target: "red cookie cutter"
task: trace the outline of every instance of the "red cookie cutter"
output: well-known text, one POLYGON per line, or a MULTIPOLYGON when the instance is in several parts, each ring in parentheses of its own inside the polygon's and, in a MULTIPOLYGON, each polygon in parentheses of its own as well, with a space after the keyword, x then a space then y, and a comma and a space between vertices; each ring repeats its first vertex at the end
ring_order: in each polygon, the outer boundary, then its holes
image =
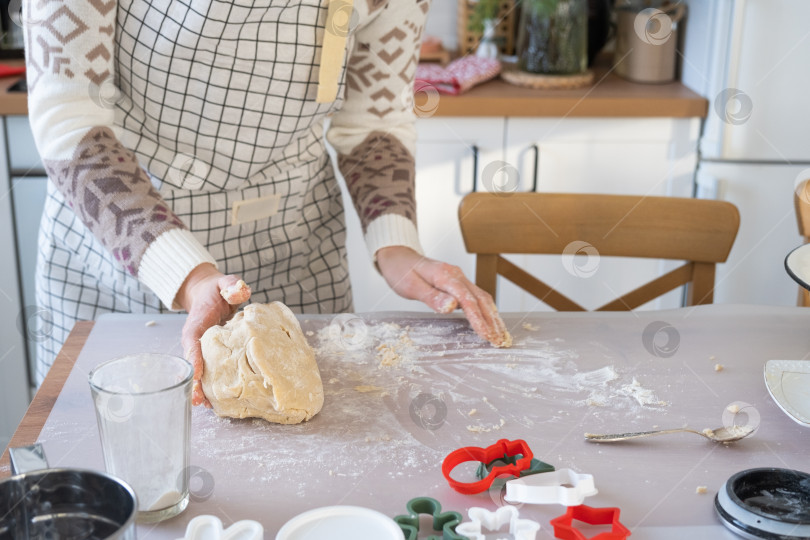
POLYGON ((553 527, 555 537, 564 540, 588 540, 590 539, 572 525, 573 520, 578 520, 591 525, 612 525, 612 531, 604 532, 589 538, 593 540, 625 540, 632 532, 619 522, 620 509, 615 507, 603 508, 595 508, 585 505, 578 506, 569 506, 565 514, 551 520, 550 523, 553 527))
POLYGON ((522 471, 530 467, 533 454, 527 443, 522 440, 510 441, 506 439, 502 439, 487 448, 473 447, 464 447, 451 452, 444 460, 442 466, 442 472, 451 487, 462 494, 474 494, 482 492, 488 489, 496 478, 506 474, 518 477, 522 471), (460 482, 451 478, 450 474, 453 469, 462 463, 473 461, 489 463, 495 460, 518 456, 522 456, 512 464, 492 467, 487 476, 475 482, 460 482))

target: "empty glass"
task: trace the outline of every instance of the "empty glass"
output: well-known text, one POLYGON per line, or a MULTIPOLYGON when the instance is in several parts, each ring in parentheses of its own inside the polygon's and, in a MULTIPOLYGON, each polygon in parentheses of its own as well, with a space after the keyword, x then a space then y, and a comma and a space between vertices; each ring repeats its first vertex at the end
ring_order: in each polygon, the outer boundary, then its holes
POLYGON ((191 418, 191 395, 193 368, 185 359, 164 354, 144 353, 122 357, 100 364, 88 376, 94 402, 105 464, 107 472, 128 482, 136 492, 139 503, 138 522, 156 522, 175 516, 186 508, 189 498, 189 442, 191 418))

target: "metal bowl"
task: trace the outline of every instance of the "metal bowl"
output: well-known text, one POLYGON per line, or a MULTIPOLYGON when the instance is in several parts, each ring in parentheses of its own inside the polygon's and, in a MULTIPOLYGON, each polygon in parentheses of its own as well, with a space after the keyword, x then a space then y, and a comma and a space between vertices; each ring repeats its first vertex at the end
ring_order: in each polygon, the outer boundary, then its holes
POLYGON ((0 482, 0 540, 100 540, 104 539, 136 540, 135 521, 137 513, 137 498, 132 488, 117 478, 97 471, 61 468, 57 469, 44 469, 17 474, 0 482))

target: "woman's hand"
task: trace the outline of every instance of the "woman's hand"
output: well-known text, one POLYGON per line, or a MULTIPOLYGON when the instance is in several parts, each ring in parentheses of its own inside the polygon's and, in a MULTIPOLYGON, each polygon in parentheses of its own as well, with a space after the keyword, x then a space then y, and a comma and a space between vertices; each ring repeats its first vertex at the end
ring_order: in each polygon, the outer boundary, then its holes
POLYGON ((512 339, 498 313, 491 296, 468 280, 458 267, 421 256, 412 249, 404 246, 390 246, 377 251, 377 262, 382 275, 395 292, 406 298, 422 301, 438 313, 449 313, 460 306, 477 334, 497 347, 510 347, 512 339))
POLYGON ((190 273, 178 292, 176 301, 189 313, 182 330, 182 343, 186 358, 194 365, 194 380, 192 394, 192 404, 211 407, 202 390, 201 379, 204 368, 201 349, 200 339, 208 328, 226 322, 236 312, 237 306, 250 298, 250 288, 237 286, 240 280, 237 276, 221 274, 212 264, 205 263, 198 266, 190 273), (227 290, 229 294, 224 295, 220 293, 227 290))

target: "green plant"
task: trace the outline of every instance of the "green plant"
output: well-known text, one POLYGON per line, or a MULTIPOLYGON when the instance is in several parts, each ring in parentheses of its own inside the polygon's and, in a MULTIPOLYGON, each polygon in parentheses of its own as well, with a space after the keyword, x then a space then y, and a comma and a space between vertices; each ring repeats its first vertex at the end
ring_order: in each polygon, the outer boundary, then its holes
POLYGON ((529 8, 534 10, 535 14, 541 14, 549 16, 557 10, 559 0, 519 0, 518 4, 525 9, 529 8))
POLYGON ((498 16, 499 10, 501 0, 478 0, 475 4, 474 8, 470 14, 468 20, 468 30, 475 32, 483 32, 483 24, 485 20, 494 19, 498 16))

